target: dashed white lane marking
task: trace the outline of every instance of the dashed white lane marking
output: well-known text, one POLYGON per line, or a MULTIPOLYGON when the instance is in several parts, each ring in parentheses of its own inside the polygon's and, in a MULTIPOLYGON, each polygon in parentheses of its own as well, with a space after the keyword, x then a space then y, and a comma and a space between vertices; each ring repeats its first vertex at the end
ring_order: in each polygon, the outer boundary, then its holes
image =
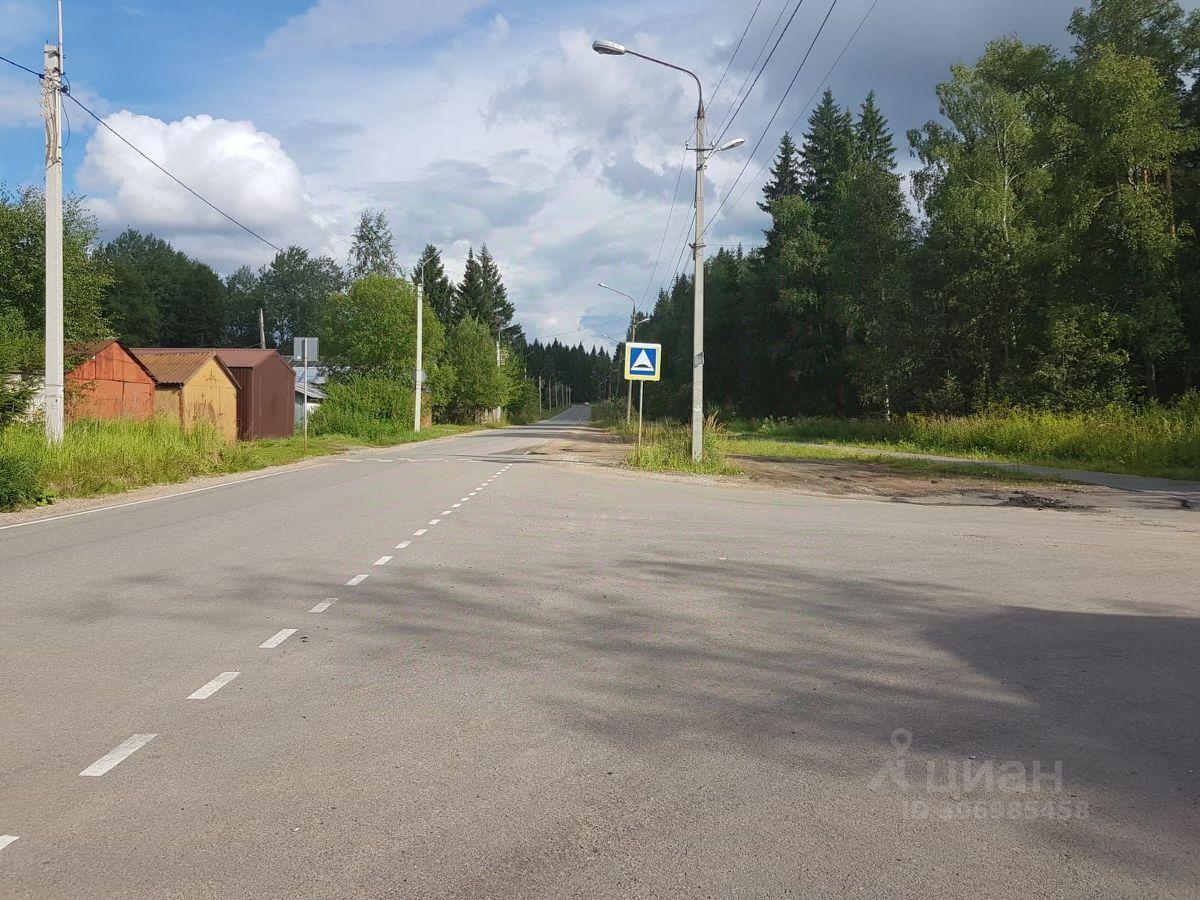
POLYGON ((79 773, 82 777, 95 777, 102 776, 152 740, 158 735, 152 734, 135 734, 120 745, 79 773))
POLYGON ((282 629, 266 641, 259 645, 259 649, 272 649, 277 647, 285 641, 291 636, 296 633, 297 629, 282 629))
POLYGON ((427 524, 430 526, 434 526, 440 523, 440 519, 434 518, 436 519, 431 519, 427 524))
POLYGON ((19 839, 19 836, 13 835, 0 835, 0 850, 2 850, 9 845, 19 839))
POLYGON ((359 574, 350 579, 346 584, 349 586, 355 586, 360 584, 368 578, 369 574, 359 574))
POLYGON ((395 557, 391 556, 382 556, 372 564, 375 566, 381 566, 385 565, 391 561, 395 557))
POLYGON ((466 502, 470 499, 469 496, 465 496, 467 497, 460 498, 460 503, 462 502, 466 502))
POLYGON ((330 598, 316 604, 310 611, 310 613, 320 613, 326 610, 336 602, 337 598, 330 598))
POLYGON ((461 502, 452 505, 452 509, 460 508, 461 506, 461 502))
POLYGON ((476 490, 469 493, 468 497, 472 497, 476 495, 480 489, 476 489, 476 490))
POLYGON ((411 541, 404 541, 396 545, 395 549, 400 550, 405 549, 411 545, 411 541))
POLYGON ((203 700, 207 699, 233 680, 241 673, 237 672, 223 672, 187 697, 190 700, 203 700))
POLYGON ((421 536, 427 533, 427 529, 418 529, 418 530, 414 532, 414 536, 417 537, 421 536))
POLYGON ((448 509, 441 512, 440 515, 444 517, 449 515, 452 514, 453 510, 452 509, 448 509))

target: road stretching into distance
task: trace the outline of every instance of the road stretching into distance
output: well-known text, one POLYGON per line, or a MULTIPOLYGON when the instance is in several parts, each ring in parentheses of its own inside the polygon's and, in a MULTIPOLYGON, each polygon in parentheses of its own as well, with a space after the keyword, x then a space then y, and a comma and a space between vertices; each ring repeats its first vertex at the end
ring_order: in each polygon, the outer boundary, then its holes
POLYGON ((584 423, 588 409, 577 406, 547 423, 346 456, 210 490, 0 531, 0 896, 6 898, 169 897, 1196 897, 1200 878, 1200 554, 1195 535, 1072 512, 838 500, 551 462, 528 452, 584 423))

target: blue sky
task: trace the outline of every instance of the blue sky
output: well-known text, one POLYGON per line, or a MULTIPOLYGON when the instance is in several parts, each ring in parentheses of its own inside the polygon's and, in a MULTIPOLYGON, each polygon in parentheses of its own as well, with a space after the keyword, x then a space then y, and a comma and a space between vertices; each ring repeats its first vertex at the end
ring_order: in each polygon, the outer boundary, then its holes
MULTIPOLYGON (((172 0, 66 0, 67 72, 76 96, 184 180, 279 244, 296 243, 343 260, 358 211, 369 206, 387 211, 403 261, 411 261, 428 240, 442 246, 451 273, 459 271, 470 246, 487 242, 500 262, 527 334, 591 343, 629 314, 624 300, 594 287, 603 280, 652 304, 656 286, 673 272, 691 198, 688 177, 675 189, 694 100, 688 81, 633 58, 598 57, 589 50, 592 37, 606 36, 697 69, 711 94, 751 13, 754 21, 709 114, 719 121, 786 0, 437 0, 172 0), (669 212, 670 231, 656 277, 650 280, 669 212)), ((1028 41, 1068 45, 1064 29, 1074 3, 1034 0, 881 0, 830 79, 822 78, 873 0, 840 0, 821 39, 733 197, 770 156, 784 127, 806 114, 805 100, 828 83, 842 102, 856 106, 873 87, 903 149, 903 132, 937 115, 933 86, 954 62, 974 60, 989 39, 1015 33, 1028 41)), ((84 195, 108 236, 129 225, 153 231, 223 272, 268 261, 272 251, 216 218, 75 112, 65 161, 68 189, 84 195)), ((807 0, 728 136, 746 136, 751 144, 712 161, 707 182, 710 198, 729 191, 829 5, 823 0, 807 0)), ((0 65, 0 183, 40 183, 42 150, 36 79, 0 65)), ((40 69, 42 41, 53 35, 54 0, 0 0, 0 54, 40 69)), ((764 226, 756 182, 712 228, 713 244, 758 243, 764 226)))

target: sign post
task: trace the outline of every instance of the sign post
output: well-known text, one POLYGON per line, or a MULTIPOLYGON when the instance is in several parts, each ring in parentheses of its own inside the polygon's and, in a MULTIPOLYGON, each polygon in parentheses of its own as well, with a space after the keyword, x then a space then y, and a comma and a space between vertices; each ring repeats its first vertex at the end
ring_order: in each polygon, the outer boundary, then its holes
POLYGON ((661 345, 656 343, 648 343, 626 342, 625 347, 625 377, 628 382, 639 381, 639 391, 638 448, 640 452, 642 442, 644 397, 644 385, 646 381, 661 381, 661 345))
POLYGON ((302 361, 302 412, 305 454, 308 450, 308 369, 310 361, 318 362, 318 337, 295 337, 293 357, 299 357, 302 361))

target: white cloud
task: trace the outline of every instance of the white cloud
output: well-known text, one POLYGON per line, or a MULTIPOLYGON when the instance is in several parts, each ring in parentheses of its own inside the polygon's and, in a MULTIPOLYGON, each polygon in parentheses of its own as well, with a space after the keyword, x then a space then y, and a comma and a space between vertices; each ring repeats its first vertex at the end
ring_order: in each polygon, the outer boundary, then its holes
POLYGON ((271 52, 317 48, 334 49, 374 46, 395 42, 409 42, 449 28, 470 14, 488 5, 490 0, 440 0, 436 2, 419 2, 415 0, 319 0, 312 7, 289 20, 268 38, 266 49, 271 52))
MULTIPOLYGON (((122 110, 104 119, 108 125, 202 196, 275 244, 302 243, 319 252, 326 243, 323 217, 313 204, 300 171, 275 137, 256 128, 251 122, 215 119, 207 115, 190 116, 172 123, 122 110)), ((261 260, 272 256, 270 248, 258 243, 150 165, 107 130, 98 128, 88 143, 79 181, 90 192, 89 203, 102 225, 112 230, 129 226, 152 231, 218 267, 227 268, 250 257, 261 260)))

